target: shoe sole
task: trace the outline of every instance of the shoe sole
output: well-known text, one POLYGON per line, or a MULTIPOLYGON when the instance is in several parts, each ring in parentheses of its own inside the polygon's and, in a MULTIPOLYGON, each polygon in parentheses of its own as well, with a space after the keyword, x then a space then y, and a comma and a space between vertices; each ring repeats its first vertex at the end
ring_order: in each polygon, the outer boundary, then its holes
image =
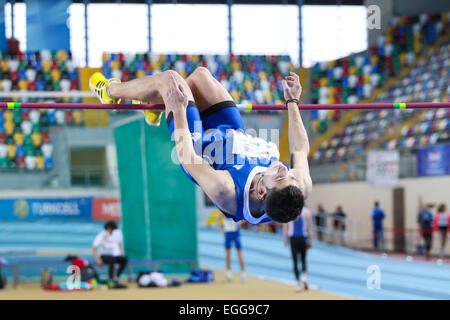
POLYGON ((97 93, 95 89, 93 89, 93 88, 90 81, 89 82, 89 87, 91 91, 92 92, 96 95, 95 96, 99 99, 102 104, 106 104, 103 100, 97 93))

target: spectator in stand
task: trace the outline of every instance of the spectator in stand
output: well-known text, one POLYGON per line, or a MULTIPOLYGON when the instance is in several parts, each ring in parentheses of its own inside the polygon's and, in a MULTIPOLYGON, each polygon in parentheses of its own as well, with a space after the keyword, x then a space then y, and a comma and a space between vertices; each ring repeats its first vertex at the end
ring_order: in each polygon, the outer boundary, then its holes
POLYGON ((123 241, 123 236, 121 230, 119 229, 114 221, 109 221, 104 226, 105 230, 101 231, 96 237, 93 243, 92 248, 93 255, 95 258, 98 266, 100 267, 104 264, 109 265, 109 282, 108 286, 111 288, 126 288, 126 286, 118 282, 120 276, 126 266, 128 261, 124 254, 123 241), (99 253, 97 253, 97 248, 100 248, 99 253), (118 265, 118 269, 116 273, 116 265, 118 265))
POLYGON ((418 221, 420 232, 422 235, 424 242, 424 253, 427 260, 430 258, 430 253, 432 245, 432 231, 433 216, 430 210, 433 206, 429 204, 423 204, 420 198, 419 202, 419 206, 420 210, 418 216, 418 221))
POLYGON ((438 208, 435 216, 433 221, 433 225, 434 229, 439 231, 441 238, 440 258, 437 263, 441 262, 444 257, 445 253, 445 247, 446 245, 448 228, 450 224, 450 215, 446 210, 446 205, 444 204, 440 204, 438 208))
POLYGON ((378 251, 379 250, 384 251, 385 249, 384 245, 383 224, 383 220, 385 217, 384 211, 380 208, 378 200, 374 204, 374 208, 372 212, 373 228, 373 236, 374 250, 378 251), (379 246, 379 243, 381 243, 381 246, 379 246))
POLYGON ((343 245, 345 244, 344 237, 344 235, 346 227, 345 222, 346 215, 343 211, 342 207, 338 206, 335 213, 331 216, 333 216, 333 230, 334 228, 333 237, 333 243, 335 243, 335 235, 337 234, 340 239, 340 244, 343 245))
POLYGON ((323 233, 325 229, 326 225, 326 213, 322 205, 320 203, 318 206, 318 209, 315 215, 315 223, 317 231, 317 236, 319 241, 323 241, 323 233))

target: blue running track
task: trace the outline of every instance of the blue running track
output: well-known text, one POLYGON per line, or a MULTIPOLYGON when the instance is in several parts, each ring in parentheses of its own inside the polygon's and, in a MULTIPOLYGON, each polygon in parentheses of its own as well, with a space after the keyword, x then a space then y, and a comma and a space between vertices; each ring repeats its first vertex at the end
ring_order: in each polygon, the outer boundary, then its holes
MULTIPOLYGON (((308 251, 308 282, 324 291, 355 298, 368 299, 450 299, 450 266, 431 263, 388 258, 356 251, 351 249, 314 242, 313 248, 308 251), (369 276, 366 269, 373 264, 380 269, 380 289, 369 289, 366 284, 369 276)), ((103 222, 70 222, 66 221, 12 222, 0 221, 0 256, 4 254, 10 262, 20 259, 50 258, 55 259, 55 255, 63 257, 69 253, 90 257, 90 246, 96 234, 103 229, 103 222)), ((282 236, 278 234, 261 234, 244 230, 242 234, 243 253, 248 274, 294 284, 293 268, 289 248, 283 245, 282 236)), ((224 269, 224 241, 222 235, 215 229, 200 229, 198 234, 199 246, 199 262, 202 267, 224 269)), ((236 253, 232 250, 232 270, 238 272, 239 268, 236 253)))

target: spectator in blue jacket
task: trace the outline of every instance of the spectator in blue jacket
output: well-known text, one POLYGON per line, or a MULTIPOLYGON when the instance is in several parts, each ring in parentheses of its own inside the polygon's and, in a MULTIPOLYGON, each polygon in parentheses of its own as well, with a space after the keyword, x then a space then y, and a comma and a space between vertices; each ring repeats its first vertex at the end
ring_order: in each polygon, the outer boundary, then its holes
POLYGON ((374 249, 377 250, 382 249, 380 250, 384 251, 384 244, 383 227, 383 223, 382 223, 385 216, 384 212, 383 211, 379 206, 379 202, 377 200, 374 205, 376 205, 375 206, 372 212, 373 225, 374 229, 373 237, 374 243, 374 249), (381 247, 379 247, 379 243, 381 243, 381 247))
POLYGON ((418 222, 420 229, 424 241, 425 257, 428 260, 430 257, 430 253, 432 245, 432 234, 433 228, 432 226, 434 217, 430 210, 433 206, 429 204, 424 204, 420 201, 419 205, 420 207, 420 211, 418 215, 418 222))

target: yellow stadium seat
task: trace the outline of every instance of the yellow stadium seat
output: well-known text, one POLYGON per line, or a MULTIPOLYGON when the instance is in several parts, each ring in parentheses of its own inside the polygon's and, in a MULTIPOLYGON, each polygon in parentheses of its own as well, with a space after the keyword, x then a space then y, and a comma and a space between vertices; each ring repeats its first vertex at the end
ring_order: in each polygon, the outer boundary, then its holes
POLYGON ((155 61, 151 63, 152 70, 160 70, 160 63, 156 61, 155 61))
POLYGON ((187 76, 187 74, 185 70, 181 70, 183 71, 179 71, 179 74, 182 76, 180 77, 186 78, 187 76))
POLYGON ((293 63, 291 62, 290 61, 288 67, 289 71, 293 71, 294 72, 295 67, 293 63))
POLYGON ((312 123, 312 128, 314 132, 317 132, 318 130, 319 124, 319 120, 314 120, 312 123))
POLYGON ((9 159, 12 159, 16 157, 16 145, 12 144, 9 144, 7 147, 7 155, 9 159))
POLYGON ((329 87, 328 92, 328 97, 331 97, 335 95, 336 89, 335 87, 329 87))
POLYGON ((331 95, 328 99, 328 104, 334 104, 335 102, 335 98, 332 96, 331 95))
POLYGON ((387 35, 391 35, 393 31, 393 27, 391 26, 387 26, 385 30, 385 34, 387 35))
POLYGON ((37 147, 41 145, 42 143, 42 136, 40 132, 34 132, 33 134, 32 132, 31 139, 32 137, 32 142, 33 146, 37 147))
POLYGON ((241 70, 241 66, 239 61, 233 61, 231 64, 232 71, 234 71, 241 70))
POLYGON ((57 53, 58 60, 62 62, 67 60, 67 51, 63 50, 59 50, 57 53))
POLYGON ((81 125, 83 121, 83 115, 82 111, 77 110, 72 113, 74 122, 74 124, 79 125, 81 125))
POLYGON ((36 156, 35 158, 35 162, 36 168, 40 170, 44 169, 45 166, 44 159, 42 156, 36 156))
POLYGON ((8 110, 7 109, 4 113, 4 122, 12 122, 13 120, 14 115, 12 111, 8 110))
POLYGON ((136 76, 139 78, 144 77, 146 74, 144 70, 140 70, 136 72, 136 76))
POLYGON ((191 62, 193 63, 197 63, 199 61, 198 56, 197 54, 192 54, 191 58, 191 62))
POLYGON ((16 145, 14 144, 8 144, 7 151, 6 150, 9 159, 14 159, 16 156, 16 145))
POLYGON ((268 79, 267 74, 265 71, 263 71, 259 72, 259 76, 258 74, 260 80, 266 80, 268 79))
POLYGON ((44 72, 50 71, 51 67, 51 61, 45 60, 43 61, 42 62, 42 68, 44 72))
POLYGON ((8 72, 9 70, 9 64, 8 60, 2 60, 1 62, 2 72, 8 72))
POLYGON ((330 69, 334 68, 335 64, 335 62, 333 59, 331 62, 330 60, 327 64, 327 68, 330 69))
POLYGON ((51 77, 53 82, 55 82, 60 81, 61 77, 61 71, 58 69, 53 69, 51 72, 51 77))
POLYGON ((24 143, 24 137, 23 133, 18 132, 14 134, 13 138, 16 145, 23 145, 24 143))
POLYGON ((234 91, 231 91, 231 95, 234 101, 240 101, 240 92, 236 90, 232 90, 234 91))
POLYGON ((422 45, 420 41, 414 41, 414 51, 416 54, 420 52, 422 48, 422 45))
POLYGON ((105 52, 103 52, 102 57, 102 61, 104 62, 109 60, 109 54, 105 52))
POLYGON ((379 61, 379 57, 376 55, 372 55, 370 61, 371 59, 371 65, 377 65, 379 61))
POLYGON ((270 101, 272 101, 272 95, 271 91, 264 91, 264 99, 266 103, 270 101))
POLYGON ((110 66, 111 70, 119 70, 120 68, 120 62, 116 60, 114 60, 110 62, 110 66))
POLYGON ((12 135, 14 131, 15 126, 13 122, 5 122, 4 125, 4 127, 6 135, 12 135))
POLYGON ((392 44, 393 42, 393 36, 389 34, 390 35, 386 35, 385 38, 385 43, 388 44, 392 44))
POLYGON ((363 75, 363 80, 364 84, 370 84, 371 82, 371 76, 369 75, 365 75, 364 77, 363 75))
POLYGON ((349 68, 349 75, 356 75, 357 71, 357 70, 356 66, 352 66, 350 67, 349 68))
POLYGON ((407 58, 407 54, 403 52, 403 53, 400 54, 399 59, 399 60, 401 64, 406 64, 407 58))
POLYGON ((328 79, 326 78, 321 78, 319 81, 320 87, 326 87, 328 84, 328 79))
POLYGON ((159 54, 159 62, 163 62, 166 61, 166 55, 164 54, 159 54))
POLYGON ((253 82, 250 80, 246 80, 244 83, 244 87, 246 91, 253 91, 254 89, 253 82))
POLYGON ((28 81, 24 80, 19 80, 18 84, 19 90, 23 90, 23 91, 28 89, 28 81))

